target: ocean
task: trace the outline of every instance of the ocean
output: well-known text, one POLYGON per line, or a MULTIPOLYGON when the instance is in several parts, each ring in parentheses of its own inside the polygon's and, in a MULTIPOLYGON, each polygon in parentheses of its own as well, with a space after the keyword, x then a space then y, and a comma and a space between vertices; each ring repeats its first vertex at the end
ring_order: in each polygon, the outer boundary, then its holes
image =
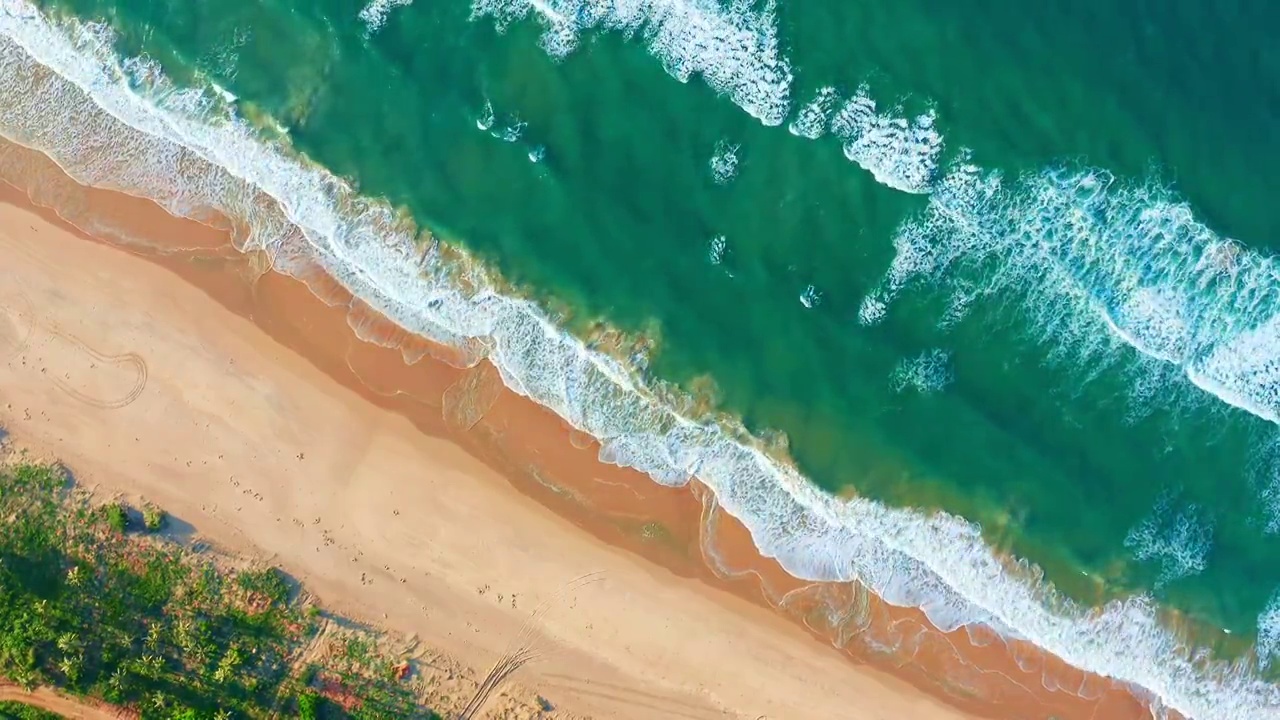
POLYGON ((1133 682, 1187 717, 1243 719, 1280 709, 1280 390, 1280 265, 1273 256, 1279 222, 1270 202, 1280 188, 1280 52, 1271 43, 1280 10, 1267 2, 1009 2, 791 3, 637 0, 631 2, 335 0, 196 3, 161 0, 4 0, 0 7, 4 78, 21 77, 36 61, 66 80, 56 98, 0 97, 0 135, 47 152, 80 179, 155 197, 182 215, 213 207, 247 223, 245 249, 264 248, 287 273, 292 253, 313 255, 346 286, 407 328, 494 359, 507 383, 603 441, 602 458, 677 485, 697 475, 752 532, 757 547, 800 578, 862 582, 895 604, 920 606, 944 630, 976 622, 1037 643, 1079 667, 1133 682), (87 121, 71 133, 44 129, 77 102, 134 128, 128 138, 87 121), (216 178, 191 173, 195 158, 223 169, 216 178), (273 235, 291 222, 303 235, 273 235))

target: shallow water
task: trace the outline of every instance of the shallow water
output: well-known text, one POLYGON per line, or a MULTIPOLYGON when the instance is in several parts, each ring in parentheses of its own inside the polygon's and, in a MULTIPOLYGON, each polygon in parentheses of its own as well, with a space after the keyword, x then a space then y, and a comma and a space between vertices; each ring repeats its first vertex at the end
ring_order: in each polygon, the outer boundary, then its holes
MULTIPOLYGON (((657 340, 647 373, 690 386, 712 377, 719 405, 757 431, 782 430, 798 467, 822 487, 912 508, 941 508, 979 523, 990 545, 1038 564, 1057 588, 1088 605, 1144 591, 1190 617, 1197 638, 1232 656, 1260 637, 1264 650, 1277 644, 1272 626, 1280 580, 1280 482, 1277 478, 1276 276, 1266 252, 1277 227, 1268 205, 1277 183, 1277 56, 1267 40, 1278 16, 1262 2, 1222 6, 1052 3, 1012 11, 992 2, 766 6, 642 3, 613 9, 559 1, 536 12, 518 3, 387 4, 385 16, 353 2, 196 4, 75 1, 56 4, 86 18, 109 19, 122 57, 148 56, 181 84, 215 83, 236 96, 241 113, 282 130, 295 147, 373 196, 387 198, 440 236, 465 246, 582 331, 595 319, 657 340), (1250 640, 1226 642, 1213 627, 1250 640)), ((818 546, 788 568, 842 576, 818 546)), ((150 65, 134 62, 135 82, 145 86, 150 65)))

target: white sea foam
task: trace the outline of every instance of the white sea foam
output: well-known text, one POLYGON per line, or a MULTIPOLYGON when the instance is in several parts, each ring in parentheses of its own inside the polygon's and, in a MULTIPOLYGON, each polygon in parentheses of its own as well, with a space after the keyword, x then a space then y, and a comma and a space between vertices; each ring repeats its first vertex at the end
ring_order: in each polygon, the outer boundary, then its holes
POLYGON ((813 99, 801 109, 788 128, 793 135, 810 139, 817 139, 825 134, 831 117, 835 110, 839 97, 834 87, 825 87, 820 89, 813 99))
POLYGON ((792 76, 788 60, 779 50, 773 0, 758 4, 749 0, 736 0, 723 6, 712 0, 626 0, 609 4, 582 0, 472 0, 473 18, 490 17, 501 32, 514 22, 533 16, 545 27, 541 46, 554 57, 565 57, 577 47, 583 33, 594 30, 618 32, 628 37, 640 37, 670 75, 684 83, 697 73, 710 86, 766 125, 780 125, 788 114, 792 76))
MULTIPOLYGON (((792 79, 790 61, 779 49, 775 0, 627 0, 615 3, 600 3, 589 0, 472 0, 472 19, 489 18, 502 33, 513 23, 533 17, 545 27, 541 42, 544 51, 560 59, 575 51, 585 31, 615 31, 627 37, 640 36, 670 75, 684 83, 697 73, 714 89, 766 125, 779 125, 789 116, 792 79)), ((842 140, 846 157, 871 173, 878 182, 900 191, 919 194, 928 192, 937 175, 944 142, 935 127, 936 117, 932 111, 908 119, 897 108, 881 113, 865 84, 835 113, 840 94, 832 87, 823 87, 788 126, 793 135, 813 139, 823 136, 828 128, 842 140)))
POLYGON ((713 178, 717 184, 727 184, 736 177, 738 170, 740 145, 732 144, 722 139, 717 144, 715 151, 709 163, 713 178))
POLYGON ((822 292, 814 285, 809 283, 802 291, 799 298, 802 305, 806 308, 811 309, 816 307, 822 302, 822 292))
POLYGON ((522 137, 527 127, 527 123, 514 117, 510 124, 497 129, 490 130, 490 135, 505 142, 512 143, 518 142, 522 137))
POLYGON ((976 299, 983 293, 976 285, 966 282, 959 282, 952 292, 943 315, 938 324, 940 329, 946 330, 951 328, 963 320, 976 299))
POLYGON ((727 238, 723 235, 716 235, 708 244, 708 252, 707 254, 709 262, 713 265, 719 265, 723 263, 727 249, 727 238))
POLYGON ((943 390, 952 380, 950 353, 940 348, 934 348, 916 356, 903 359, 895 369, 890 379, 891 386, 899 393, 909 389, 921 394, 932 394, 943 390))
POLYGON ((1267 606, 1260 615, 1257 622, 1259 628, 1257 646, 1257 653, 1260 665, 1265 668, 1270 666, 1280 654, 1280 590, 1277 590, 1272 596, 1267 606))
POLYGON ((865 297, 859 307, 858 318, 860 323, 869 326, 877 324, 883 319, 887 311, 887 303, 878 293, 865 297))
POLYGON ((414 0, 373 0, 359 12, 358 17, 366 28, 366 36, 372 36, 384 25, 390 13, 396 8, 409 6, 414 0))
POLYGON ((476 128, 482 131, 489 131, 493 126, 496 120, 493 107, 491 101, 486 100, 485 104, 476 119, 476 128))
MULTIPOLYGON (((600 459, 637 468, 659 482, 677 485, 696 475, 713 491, 722 507, 747 525, 759 549, 798 577, 834 581, 857 580, 892 604, 921 607, 942 630, 979 622, 1051 650, 1068 663, 1141 686, 1183 714, 1203 720, 1280 717, 1280 691, 1238 668, 1204 662, 1159 624, 1153 603, 1143 596, 1096 610, 1077 606, 1043 585, 1029 568, 1012 568, 988 549, 975 525, 950 515, 889 508, 864 499, 840 500, 822 492, 791 468, 732 438, 743 435, 676 415, 615 361, 592 351, 554 325, 534 304, 498 294, 480 277, 456 278, 457 268, 442 266, 438 254, 422 254, 387 207, 356 198, 343 182, 264 143, 242 123, 227 115, 214 94, 175 90, 149 67, 150 85, 139 84, 112 58, 110 37, 100 25, 51 25, 22 0, 0 0, 0 127, 6 137, 46 152, 82 182, 148 195, 181 215, 212 207, 249 222, 244 248, 266 250, 282 272, 296 269, 298 256, 314 261, 368 304, 406 329, 458 347, 487 352, 508 386, 544 405, 601 441, 600 459), (32 58, 58 75, 43 74, 32 58)), ((944 267, 950 254, 944 243, 932 267, 944 267)), ((966 188, 943 189, 954 200, 966 188)))
POLYGON ((1261 500, 1260 507, 1263 514, 1261 521, 1262 529, 1269 534, 1280 534, 1280 432, 1271 432, 1267 438, 1261 438, 1254 443, 1255 450, 1251 459, 1250 476, 1251 483, 1261 500))
POLYGON ((872 296, 889 303, 912 283, 940 289, 980 277, 986 294, 1008 293, 1021 297, 1051 346, 1096 371, 1124 360, 1123 347, 1160 362, 1132 364, 1137 371, 1162 373, 1161 363, 1181 369, 1184 380, 1224 402, 1271 422, 1280 422, 1280 266, 1275 259, 1246 250, 1196 221, 1189 208, 1160 186, 1122 184, 1103 171, 1052 169, 1009 183, 968 163, 962 163, 938 181, 925 213, 901 227, 894 242, 895 257, 872 296))
POLYGON ((1200 573, 1205 569, 1213 535, 1213 524, 1204 517, 1200 508, 1194 504, 1175 508, 1175 495, 1167 492, 1161 495, 1151 513, 1129 532, 1124 543, 1139 561, 1153 561, 1160 567, 1156 587, 1161 587, 1173 581, 1200 573))
POLYGON ((934 180, 943 148, 942 136, 935 129, 935 117, 932 111, 910 120, 900 115, 900 109, 881 113, 865 84, 848 100, 831 121, 831 132, 843 141, 845 155, 872 174, 881 183, 904 192, 927 193, 934 180))

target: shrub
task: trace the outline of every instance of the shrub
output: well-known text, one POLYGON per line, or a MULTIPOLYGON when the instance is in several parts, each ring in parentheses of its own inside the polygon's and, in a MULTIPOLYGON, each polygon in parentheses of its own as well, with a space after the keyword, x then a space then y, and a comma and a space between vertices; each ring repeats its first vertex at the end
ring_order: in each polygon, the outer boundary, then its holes
POLYGON ((298 710, 300 720, 317 720, 319 715, 320 698, 315 692, 307 691, 298 696, 298 710))
MULTIPOLYGON (((130 520, 131 509, 122 503, 89 504, 83 494, 63 492, 64 478, 55 467, 30 465, 0 466, 0 678, 25 687, 48 686, 139 710, 146 720, 268 720, 279 717, 277 703, 291 697, 300 717, 318 720, 326 715, 403 720, 435 720, 437 716, 419 705, 412 691, 385 674, 389 659, 377 652, 373 633, 353 630, 347 648, 361 663, 346 663, 330 649, 323 656, 341 666, 339 673, 360 713, 345 713, 310 687, 321 667, 308 664, 299 683, 295 674, 298 652, 315 641, 318 622, 294 601, 288 576, 271 567, 236 574, 181 547, 148 541, 124 532, 132 526, 152 528, 154 514, 144 505, 142 521, 130 520)), ((51 720, 0 702, 0 720, 51 720)))
POLYGON ((0 702, 0 718, 8 718, 14 720, 62 720, 62 716, 28 705, 14 701, 0 702))
POLYGON ((106 520, 109 527, 119 533, 123 533, 127 530, 129 522, 127 512, 124 506, 118 503, 113 503, 106 506, 104 510, 106 520))
POLYGON ((290 592, 289 587, 282 573, 274 567, 269 567, 262 570, 254 571, 243 571, 237 575, 237 584, 245 591, 262 595, 271 602, 278 605, 286 605, 290 592))
POLYGON ((143 512, 143 523, 147 531, 152 533, 160 531, 165 525, 167 521, 167 517, 164 511, 152 505, 148 505, 143 512))

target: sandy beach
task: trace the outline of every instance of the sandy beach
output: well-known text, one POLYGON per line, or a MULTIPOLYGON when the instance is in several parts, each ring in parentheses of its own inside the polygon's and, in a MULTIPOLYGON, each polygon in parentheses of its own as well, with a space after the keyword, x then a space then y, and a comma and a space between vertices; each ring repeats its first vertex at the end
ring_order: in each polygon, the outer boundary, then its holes
POLYGON ((1036 650, 974 633, 939 634, 916 612, 892 608, 853 588, 799 582, 756 553, 744 531, 697 483, 675 490, 596 460, 596 446, 553 415, 507 390, 487 362, 463 369, 449 351, 406 336, 332 285, 322 301, 302 282, 269 271, 262 257, 243 257, 231 247, 230 225, 177 219, 144 199, 77 187, 41 155, 7 147, 0 217, 0 426, 14 444, 67 463, 79 482, 103 494, 146 499, 165 507, 185 534, 280 565, 335 610, 397 633, 416 635, 424 644, 483 673, 535 610, 546 657, 520 673, 515 682, 549 700, 562 718, 845 718, 875 720, 999 717, 1118 720, 1148 716, 1142 703, 1110 680, 1087 676, 1036 650), (595 581, 560 590, 587 574, 595 581))

